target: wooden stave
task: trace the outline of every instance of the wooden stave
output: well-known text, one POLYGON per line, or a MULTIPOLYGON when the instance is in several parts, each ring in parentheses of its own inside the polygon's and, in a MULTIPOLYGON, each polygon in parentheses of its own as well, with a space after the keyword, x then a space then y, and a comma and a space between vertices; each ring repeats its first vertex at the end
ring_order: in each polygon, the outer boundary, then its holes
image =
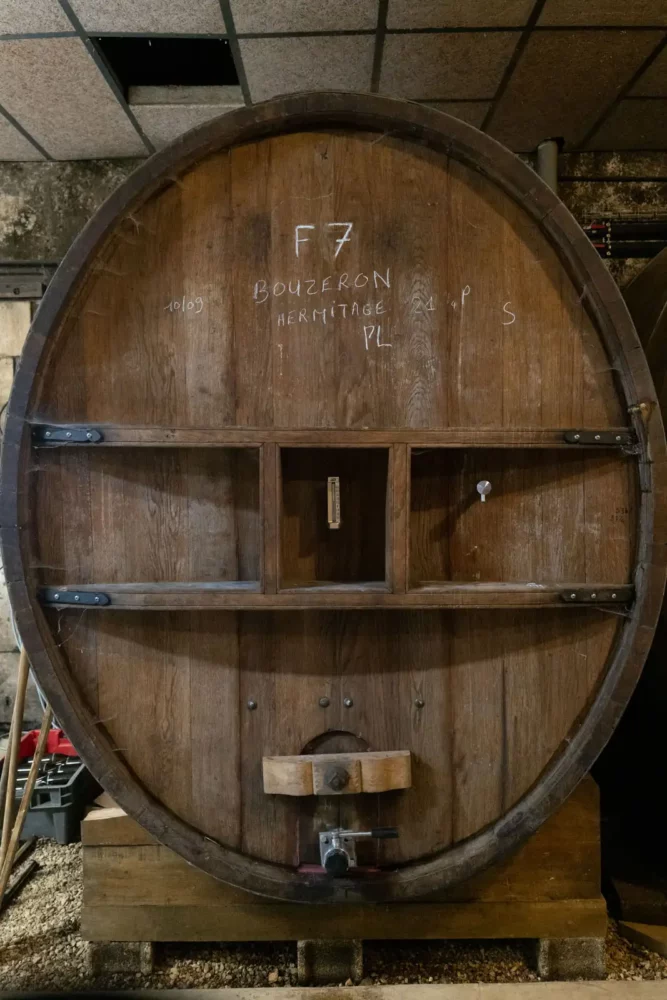
POLYGON ((648 370, 618 291, 592 247, 567 211, 530 170, 492 140, 458 121, 421 107, 382 98, 336 94, 320 94, 286 98, 236 112, 189 133, 171 147, 147 161, 104 205, 72 247, 45 297, 28 340, 10 404, 3 461, 3 493, 0 515, 9 586, 21 631, 43 685, 90 767, 119 802, 154 835, 207 871, 235 885, 279 898, 318 902, 346 898, 384 900, 415 897, 465 878, 503 855, 527 836, 564 800, 606 742, 639 675, 662 598, 665 571, 660 557, 651 561, 665 536, 661 517, 653 529, 654 495, 664 494, 664 437, 648 370), (636 604, 617 645, 613 660, 591 711, 566 752, 554 762, 535 788, 492 826, 431 860, 416 862, 363 884, 298 874, 246 857, 214 843, 181 821, 140 787, 93 723, 61 660, 55 669, 47 651, 51 647, 56 664, 59 656, 39 606, 25 585, 20 547, 20 470, 30 445, 24 420, 33 379, 50 330, 56 330, 85 277, 85 264, 94 258, 119 217, 157 192, 173 171, 179 172, 216 148, 280 132, 341 125, 383 131, 425 141, 475 167, 526 208, 552 242, 594 316, 613 363, 621 368, 621 382, 629 409, 641 401, 649 404, 649 419, 645 422, 639 410, 630 411, 639 442, 642 489, 636 604))

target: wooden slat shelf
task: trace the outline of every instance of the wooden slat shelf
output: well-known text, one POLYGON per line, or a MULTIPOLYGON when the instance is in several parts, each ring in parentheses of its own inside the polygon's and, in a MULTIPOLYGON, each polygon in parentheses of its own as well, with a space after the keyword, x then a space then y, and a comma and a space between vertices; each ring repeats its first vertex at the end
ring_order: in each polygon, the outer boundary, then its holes
MULTIPOLYGON (((427 447, 460 448, 587 448, 597 449, 606 445, 587 440, 574 444, 564 439, 569 428, 474 428, 412 429, 346 430, 267 428, 178 428, 124 425, 108 425, 92 423, 84 427, 101 434, 101 440, 53 440, 35 436, 33 442, 38 447, 245 447, 257 447, 263 444, 276 444, 292 447, 388 447, 393 444, 408 444, 415 448, 427 447)), ((628 427, 582 428, 582 438, 600 434, 623 437, 619 445, 612 441, 606 447, 627 446, 627 435, 634 441, 634 434, 628 427)), ((57 425, 53 428, 81 432, 83 425, 57 425)), ((34 425, 35 435, 40 429, 45 425, 34 425)))
POLYGON ((361 608, 527 608, 581 606, 632 603, 634 590, 627 585, 564 583, 560 584, 510 583, 441 583, 424 586, 404 593, 394 593, 375 584, 351 584, 287 590, 273 594, 260 592, 257 584, 226 583, 150 583, 100 584, 58 588, 59 600, 53 600, 52 587, 40 592, 41 602, 51 607, 85 607, 94 610, 133 609, 137 610, 214 609, 246 610, 257 609, 361 608), (105 594, 110 600, 104 607, 74 601, 74 594, 84 595, 93 593, 105 594), (563 596, 577 594, 576 601, 563 596), (611 598, 612 593, 618 594, 618 598, 611 598))

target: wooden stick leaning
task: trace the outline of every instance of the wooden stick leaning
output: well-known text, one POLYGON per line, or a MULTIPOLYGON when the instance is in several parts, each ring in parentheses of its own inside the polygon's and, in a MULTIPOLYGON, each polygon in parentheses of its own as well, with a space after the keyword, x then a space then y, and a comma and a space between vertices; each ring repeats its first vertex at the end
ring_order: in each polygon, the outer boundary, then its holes
POLYGON ((0 803, 4 809, 3 816, 2 837, 0 843, 0 866, 4 866, 12 825, 14 806, 14 797, 19 748, 21 739, 26 691, 29 673, 29 663, 26 651, 22 648, 20 654, 17 676, 17 687, 12 716, 8 746, 3 769, 3 777, 2 784, 6 790, 4 796, 0 803))
POLYGON ((37 744, 26 784, 24 789, 16 819, 12 830, 3 864, 0 873, 0 907, 2 902, 12 869, 14 855, 30 804, 32 795, 39 772, 39 767, 45 751, 52 720, 52 709, 48 706, 43 717, 37 744))

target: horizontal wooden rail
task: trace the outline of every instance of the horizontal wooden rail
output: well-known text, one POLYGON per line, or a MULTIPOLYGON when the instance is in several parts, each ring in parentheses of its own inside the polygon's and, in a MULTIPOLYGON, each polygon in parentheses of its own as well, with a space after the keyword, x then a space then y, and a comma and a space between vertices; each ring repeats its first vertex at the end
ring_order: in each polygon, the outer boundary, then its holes
POLYGON ((137 610, 220 609, 232 610, 334 608, 404 608, 409 609, 448 608, 527 608, 619 605, 619 611, 634 600, 634 589, 626 584, 554 583, 442 583, 430 584, 402 593, 394 593, 380 583, 324 585, 284 590, 274 594, 262 593, 257 583, 144 583, 68 585, 62 588, 42 588, 39 592, 40 602, 51 607, 76 607, 94 610, 133 609, 137 610))
POLYGON ((628 428, 581 428, 574 432, 581 435, 578 441, 566 440, 566 434, 573 435, 572 428, 470 428, 416 429, 348 430, 260 428, 180 428, 100 424, 93 423, 84 425, 48 425, 52 430, 47 438, 43 425, 33 425, 33 443, 38 447, 257 447, 268 442, 287 447, 387 447, 393 444, 410 444, 413 448, 428 447, 457 448, 578 448, 623 447, 634 441, 634 433, 628 428))
POLYGON ((411 755, 410 750, 385 751, 284 756, 266 756, 262 758, 264 793, 294 796, 328 795, 346 795, 364 793, 376 793, 409 788, 412 784, 411 755))

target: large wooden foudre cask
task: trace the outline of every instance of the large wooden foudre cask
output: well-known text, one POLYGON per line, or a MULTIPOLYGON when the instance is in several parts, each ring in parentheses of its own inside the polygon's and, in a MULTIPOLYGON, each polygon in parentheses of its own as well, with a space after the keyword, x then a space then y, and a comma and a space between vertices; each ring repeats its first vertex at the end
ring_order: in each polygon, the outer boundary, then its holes
POLYGON ((644 357, 617 288, 574 220, 529 167, 484 135, 456 120, 415 105, 368 96, 319 94, 280 99, 209 122, 146 162, 103 206, 76 242, 47 292, 26 345, 9 408, 3 464, 2 527, 5 563, 19 629, 54 711, 98 779, 137 821, 195 865, 235 885, 278 898, 308 901, 412 899, 466 878, 522 841, 569 795, 609 737, 640 673, 662 599, 664 435, 644 357), (343 831, 385 833, 352 841, 343 831), (327 850, 336 847, 335 863, 320 866, 327 850))

